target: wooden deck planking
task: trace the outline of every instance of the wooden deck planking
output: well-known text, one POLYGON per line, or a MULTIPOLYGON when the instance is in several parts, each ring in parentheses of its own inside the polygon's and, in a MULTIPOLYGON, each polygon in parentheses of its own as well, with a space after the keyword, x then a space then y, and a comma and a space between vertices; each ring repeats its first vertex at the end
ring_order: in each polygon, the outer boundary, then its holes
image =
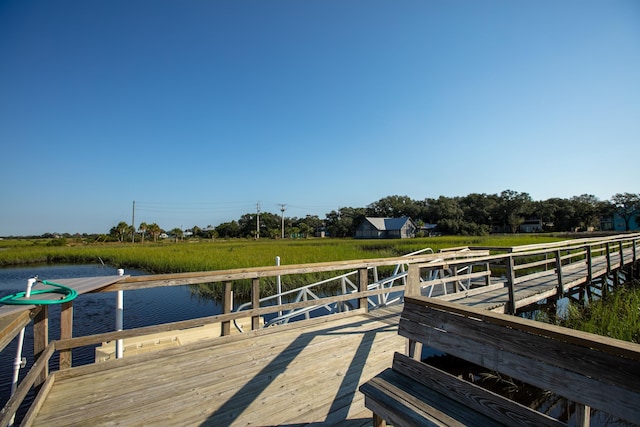
POLYGON ((157 353, 153 360, 135 357, 109 362, 110 369, 74 377, 74 369, 82 373, 83 367, 60 372, 45 403, 34 421, 34 425, 120 425, 124 426, 151 425, 296 425, 310 423, 329 425, 351 418, 354 425, 370 425, 370 413, 364 406, 363 398, 357 390, 360 384, 391 365, 393 352, 405 350, 405 340, 397 335, 397 322, 400 307, 390 310, 379 310, 374 313, 286 329, 276 334, 266 334, 194 350, 172 349, 157 353))
MULTIPOLYGON (((32 425, 108 425, 135 426, 174 425, 225 426, 248 425, 333 425, 337 423, 350 426, 371 425, 371 412, 364 407, 363 397, 358 391, 359 385, 391 365, 394 351, 404 352, 406 342, 397 335, 398 306, 394 309, 381 309, 370 314, 317 322, 304 322, 280 329, 274 334, 252 334, 238 339, 211 341, 211 346, 191 345, 104 363, 102 367, 80 367, 58 372, 50 393, 32 425)), ((558 275, 554 269, 515 284, 516 307, 521 307, 554 295, 558 292, 558 275)), ((450 301, 483 309, 504 312, 508 301, 508 288, 493 288, 488 291, 468 296, 462 291, 459 298, 446 297, 450 301)), ((563 267, 562 276, 565 291, 587 281, 586 264, 563 267)), ((593 261, 593 276, 598 277, 608 271, 606 257, 602 256, 593 261)), ((613 268, 619 267, 619 256, 613 253, 609 265, 613 268)), ((625 261, 631 256, 625 252, 625 261)))
MULTIPOLYGON (((556 272, 553 268, 544 275, 537 275, 532 279, 517 283, 514 287, 514 292, 517 309, 556 295, 558 290, 558 277, 556 272)), ((459 298, 449 298, 446 300, 473 307, 502 313, 506 312, 509 299, 506 283, 504 288, 499 288, 469 296, 462 291, 459 298)), ((574 265, 563 268, 563 283, 565 291, 588 281, 586 263, 583 265, 574 265)), ((594 277, 603 274, 607 271, 606 257, 593 258, 593 271, 594 277)), ((618 254, 612 254, 611 264, 615 266, 620 262, 618 254)), ((630 259, 629 255, 625 255, 625 260, 630 259)))

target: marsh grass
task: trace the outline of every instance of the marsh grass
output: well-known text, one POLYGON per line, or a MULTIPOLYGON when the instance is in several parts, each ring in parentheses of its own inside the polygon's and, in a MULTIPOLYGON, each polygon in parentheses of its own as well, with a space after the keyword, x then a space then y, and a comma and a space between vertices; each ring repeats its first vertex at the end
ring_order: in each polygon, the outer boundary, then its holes
POLYGON ((462 246, 512 246, 562 240, 558 237, 543 235, 511 235, 475 237, 454 236, 410 239, 375 240, 335 239, 263 240, 193 241, 187 241, 137 244, 120 243, 85 244, 71 241, 65 246, 52 246, 47 239, 27 240, 1 240, 0 263, 1 267, 39 263, 90 263, 103 262, 117 267, 141 269, 150 273, 170 273, 217 270, 274 265, 276 256, 280 256, 282 265, 398 256, 428 247, 436 251, 446 248, 462 246))
POLYGON ((568 307, 566 315, 562 319, 558 320, 558 324, 569 328, 640 344, 640 285, 636 283, 630 283, 616 289, 611 293, 606 294, 602 299, 595 300, 583 307, 572 302, 568 307))

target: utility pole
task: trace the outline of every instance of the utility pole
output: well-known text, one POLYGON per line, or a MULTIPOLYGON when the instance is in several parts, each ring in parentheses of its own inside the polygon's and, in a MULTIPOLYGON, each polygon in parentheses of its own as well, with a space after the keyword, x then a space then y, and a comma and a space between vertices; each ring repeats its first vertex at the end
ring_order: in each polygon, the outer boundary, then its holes
POLYGON ((135 201, 133 201, 132 218, 132 227, 133 229, 132 234, 132 243, 135 243, 135 221, 135 201))
POLYGON ((284 204, 280 204, 281 209, 280 209, 282 214, 281 219, 282 234, 281 236, 283 240, 285 236, 284 227, 284 214, 286 207, 286 205, 284 204))
POLYGON ((259 222, 260 214, 260 202, 258 201, 256 205, 257 209, 256 226, 256 240, 258 240, 260 236, 260 220, 259 222))

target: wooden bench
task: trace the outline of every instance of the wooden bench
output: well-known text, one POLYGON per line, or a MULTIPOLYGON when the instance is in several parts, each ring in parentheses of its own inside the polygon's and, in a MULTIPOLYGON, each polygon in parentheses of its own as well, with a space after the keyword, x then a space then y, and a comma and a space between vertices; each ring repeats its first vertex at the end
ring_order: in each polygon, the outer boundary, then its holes
POLYGON ((395 353, 392 366, 361 386, 360 390, 365 396, 365 406, 373 412, 373 426, 380 427, 389 422, 395 426, 452 425, 475 425, 479 426, 500 425, 568 425, 560 421, 420 361, 422 344, 483 367, 561 396, 578 405, 579 410, 573 424, 588 425, 590 421, 590 407, 635 424, 640 424, 640 345, 612 339, 511 316, 470 308, 455 304, 421 297, 405 297, 405 303, 399 325, 399 334, 408 338, 407 355, 395 353))

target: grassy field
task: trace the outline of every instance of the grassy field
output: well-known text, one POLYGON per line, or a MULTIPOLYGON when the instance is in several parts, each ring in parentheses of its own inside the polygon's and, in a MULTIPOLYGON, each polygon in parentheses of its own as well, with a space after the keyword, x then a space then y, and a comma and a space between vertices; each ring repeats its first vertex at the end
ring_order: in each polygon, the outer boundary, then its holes
POLYGON ((176 242, 166 241, 159 243, 86 244, 80 241, 69 241, 63 246, 58 246, 56 240, 0 240, 0 267, 42 263, 105 263, 116 267, 141 269, 150 273, 169 273, 216 270, 274 265, 276 256, 281 257, 281 265, 398 256, 428 247, 436 251, 445 248, 464 246, 511 246, 556 241, 564 239, 547 235, 501 235, 497 236, 454 236, 410 239, 381 240, 328 239, 272 240, 250 240, 206 241, 188 240, 176 242))

